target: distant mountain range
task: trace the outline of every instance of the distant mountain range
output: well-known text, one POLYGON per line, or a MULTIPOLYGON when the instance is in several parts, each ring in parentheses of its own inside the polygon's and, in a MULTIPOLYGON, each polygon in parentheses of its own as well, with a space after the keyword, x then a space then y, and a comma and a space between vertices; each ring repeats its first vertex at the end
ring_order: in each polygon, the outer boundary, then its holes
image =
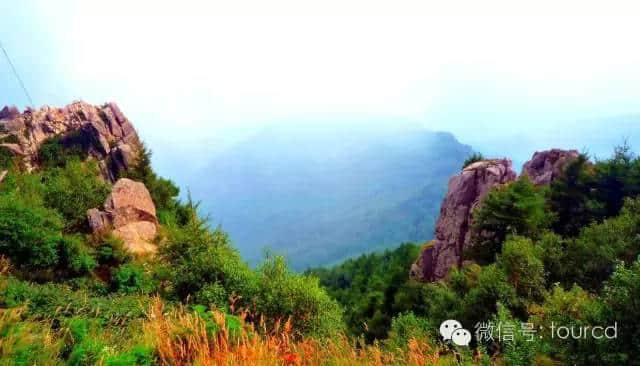
POLYGON ((325 127, 319 124, 301 126, 286 125, 267 128, 219 154, 207 166, 188 182, 193 196, 202 202, 202 211, 210 215, 211 222, 229 232, 235 245, 251 264, 257 264, 267 252, 285 255, 295 269, 332 264, 362 253, 396 246, 403 242, 429 240, 433 235, 434 225, 449 177, 459 170, 464 159, 472 153, 471 148, 458 142, 452 134, 415 128, 375 128, 366 125, 325 127))

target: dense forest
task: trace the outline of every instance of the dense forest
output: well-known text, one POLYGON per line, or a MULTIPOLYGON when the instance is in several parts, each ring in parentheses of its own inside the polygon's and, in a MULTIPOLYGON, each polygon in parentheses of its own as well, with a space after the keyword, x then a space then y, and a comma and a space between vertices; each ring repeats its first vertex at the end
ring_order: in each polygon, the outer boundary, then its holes
POLYGON ((254 269, 244 262, 222 228, 211 228, 198 214, 198 203, 178 200, 178 187, 153 173, 149 150, 142 149, 135 164, 120 175, 146 184, 158 212, 157 255, 150 256, 131 255, 116 236, 93 234, 87 225, 86 210, 100 205, 111 191, 111 184, 100 178, 99 169, 80 146, 66 145, 56 138, 44 142, 38 152, 38 169, 28 173, 11 153, 0 147, 0 171, 9 170, 0 185, 0 365, 168 365, 299 364, 467 364, 546 365, 566 364, 597 365, 638 364, 640 297, 640 161, 627 146, 618 147, 611 159, 593 162, 584 155, 567 166, 563 175, 549 186, 535 186, 525 177, 493 189, 474 212, 473 243, 461 268, 452 270, 444 281, 421 284, 409 279, 409 268, 422 248, 409 242, 382 253, 367 254, 328 269, 318 268, 299 274, 289 269, 283 257, 270 256, 254 269), (528 338, 516 331, 514 339, 473 340, 469 348, 442 341, 436 331, 444 319, 457 319, 469 328, 482 323, 533 324, 539 336, 528 338), (555 324, 571 327, 617 324, 616 339, 560 338, 542 330, 555 324))

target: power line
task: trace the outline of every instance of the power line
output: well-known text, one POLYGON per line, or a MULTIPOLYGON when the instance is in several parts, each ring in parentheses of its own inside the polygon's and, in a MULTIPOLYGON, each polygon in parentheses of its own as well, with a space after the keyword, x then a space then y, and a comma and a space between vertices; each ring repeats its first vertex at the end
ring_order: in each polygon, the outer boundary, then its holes
POLYGON ((11 68, 14 75, 18 81, 24 92, 29 102, 31 107, 35 107, 32 99, 26 87, 18 73, 8 54, 1 41, 0 42, 0 47, 2 50, 11 68))

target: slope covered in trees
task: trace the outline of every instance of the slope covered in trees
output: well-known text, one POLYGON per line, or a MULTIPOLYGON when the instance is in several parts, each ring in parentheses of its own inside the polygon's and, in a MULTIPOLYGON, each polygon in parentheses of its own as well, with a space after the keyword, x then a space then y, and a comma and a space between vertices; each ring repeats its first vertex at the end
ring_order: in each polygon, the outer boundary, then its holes
POLYGON ((393 326, 410 318, 412 332, 437 340, 439 323, 447 319, 456 319, 473 331, 483 324, 493 327, 492 339, 474 337, 472 346, 509 365, 569 364, 600 365, 638 364, 638 306, 640 266, 640 200, 638 196, 640 161, 626 145, 616 148, 612 158, 591 163, 585 155, 568 165, 563 175, 549 186, 534 186, 526 176, 508 184, 494 188, 474 212, 473 245, 464 255, 466 259, 462 268, 454 269, 443 281, 432 283, 411 282, 405 277, 398 281, 396 275, 401 273, 397 263, 410 262, 416 246, 406 244, 396 251, 360 257, 330 269, 313 270, 327 289, 346 309, 346 320, 351 331, 371 339, 397 336, 393 326), (616 336, 613 340, 589 333, 584 326, 616 326, 616 336), (578 339, 551 332, 552 325, 566 327, 582 334, 578 339), (516 327, 511 338, 501 338, 497 330, 500 324, 511 324, 516 327), (524 337, 518 331, 523 323, 535 326, 535 337, 524 337), (365 326, 367 322, 374 324, 373 329, 365 326))

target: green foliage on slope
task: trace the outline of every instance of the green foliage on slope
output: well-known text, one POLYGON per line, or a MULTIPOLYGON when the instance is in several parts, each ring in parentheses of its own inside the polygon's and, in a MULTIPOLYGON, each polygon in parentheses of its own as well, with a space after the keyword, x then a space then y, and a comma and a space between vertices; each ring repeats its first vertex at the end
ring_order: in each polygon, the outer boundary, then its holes
POLYGON ((317 279, 292 272, 279 257, 268 260, 256 270, 250 268, 239 256, 226 233, 219 229, 212 230, 197 212, 197 203, 178 201, 178 188, 170 181, 157 176, 150 166, 150 153, 144 148, 132 170, 123 175, 144 182, 157 206, 161 225, 159 229, 159 254, 152 258, 136 258, 124 249, 122 241, 110 236, 93 236, 87 228, 86 209, 101 206, 111 189, 110 184, 99 178, 98 166, 85 159, 83 146, 67 139, 51 139, 40 148, 41 169, 30 174, 13 168, 0 186, 0 332, 11 341, 0 341, 0 364, 149 365, 157 363, 155 351, 145 338, 141 328, 154 299, 161 299, 167 307, 205 313, 210 308, 241 314, 257 326, 269 331, 288 321, 295 336, 311 336, 323 338, 335 335, 343 329, 342 310, 319 284, 317 279), (44 338, 46 343, 41 350, 38 345, 44 338))
POLYGON ((88 209, 102 206, 110 190, 109 186, 98 177, 98 169, 95 164, 83 163, 75 159, 67 162, 64 166, 48 170, 43 176, 44 194, 43 198, 45 206, 55 209, 65 218, 65 231, 86 231, 87 227, 86 218, 86 213, 88 209))
POLYGON ((417 344, 429 345, 436 363, 453 362, 452 353, 468 364, 493 361, 507 365, 577 364, 586 365, 639 365, 636 355, 639 348, 640 246, 640 160, 625 146, 617 149, 611 159, 590 164, 584 157, 569 165, 563 176, 548 187, 535 187, 525 178, 494 189, 474 212, 474 250, 464 254, 471 260, 439 282, 427 284, 412 282, 407 274, 421 247, 406 242, 394 250, 360 256, 334 267, 313 269, 301 274, 291 271, 282 257, 270 257, 255 269, 245 263, 222 228, 211 229, 198 214, 198 203, 179 201, 175 184, 154 174, 146 148, 126 176, 146 183, 157 206, 160 222, 157 257, 139 259, 126 252, 121 241, 109 236, 92 236, 86 228, 86 209, 102 205, 111 185, 99 179, 98 167, 84 160, 82 144, 72 139, 48 141, 41 150, 42 170, 26 174, 14 165, 0 188, 0 364, 105 365, 148 365, 162 363, 166 355, 157 335, 172 335, 162 341, 179 342, 202 333, 208 342, 212 335, 227 331, 225 341, 240 342, 233 334, 241 334, 247 321, 255 338, 286 331, 277 344, 294 348, 287 337, 303 341, 299 348, 316 347, 349 334, 343 350, 352 355, 368 347, 367 342, 382 346, 388 358, 407 361, 406 354, 428 364, 426 355, 417 353, 417 344), (517 334, 513 339, 473 340, 472 351, 441 342, 436 331, 445 319, 458 319, 469 329, 484 322, 528 322, 548 329, 555 324, 571 327, 617 324, 617 339, 558 338, 542 332, 531 340, 517 334), (352 341, 361 337, 364 343, 354 346, 352 341))
POLYGON ((507 185, 497 187, 490 192, 473 214, 473 223, 474 245, 465 255, 481 263, 492 263, 495 259, 495 255, 500 252, 502 244, 509 235, 522 235, 532 237, 537 235, 553 221, 553 217, 546 208, 546 204, 543 190, 534 186, 527 177, 521 177, 517 180, 507 185))
POLYGON ((9 151, 6 147, 0 146, 0 171, 11 168, 14 158, 13 154, 9 151))
POLYGON ((364 255, 347 261, 331 269, 311 269, 306 273, 319 277, 321 284, 329 289, 329 294, 340 302, 345 310, 345 317, 351 334, 356 335, 364 334, 366 340, 380 339, 385 338, 390 328, 393 316, 410 306, 406 302, 396 303, 396 298, 404 296, 409 282, 408 271, 413 260, 419 254, 419 248, 416 244, 406 243, 396 249, 383 252, 364 255))
POLYGON ((640 364, 637 356, 640 322, 637 317, 640 292, 640 199, 638 190, 640 161, 624 146, 616 149, 612 159, 590 163, 583 157, 568 165, 563 176, 548 187, 535 187, 525 178, 494 189, 474 212, 473 244, 477 246, 465 254, 471 261, 450 272, 446 279, 436 283, 415 283, 407 280, 391 285, 396 262, 409 262, 417 257, 402 251, 360 257, 330 269, 314 270, 328 290, 346 309, 346 320, 353 334, 364 334, 367 339, 403 339, 403 334, 419 334, 423 338, 438 339, 437 328, 445 319, 456 319, 473 332, 479 324, 515 324, 517 330, 523 323, 536 325, 535 337, 528 339, 516 331, 514 338, 506 340, 495 334, 492 340, 474 340, 471 346, 489 353, 506 365, 576 364, 599 365, 640 364), (583 327, 616 326, 617 339, 596 339, 583 327), (551 325, 568 327, 583 333, 581 338, 551 336, 551 325), (362 327, 363 319, 395 319, 374 333, 362 327), (369 301, 381 288, 391 295, 394 306, 388 307, 389 301, 369 301), (351 278, 367 278, 356 283, 351 278), (382 260, 393 257, 393 261, 382 260))
POLYGON ((66 165, 71 160, 77 159, 83 161, 88 157, 88 143, 86 139, 79 130, 64 136, 58 136, 47 139, 41 144, 38 150, 38 158, 39 162, 42 166, 47 168, 62 167, 66 165))

